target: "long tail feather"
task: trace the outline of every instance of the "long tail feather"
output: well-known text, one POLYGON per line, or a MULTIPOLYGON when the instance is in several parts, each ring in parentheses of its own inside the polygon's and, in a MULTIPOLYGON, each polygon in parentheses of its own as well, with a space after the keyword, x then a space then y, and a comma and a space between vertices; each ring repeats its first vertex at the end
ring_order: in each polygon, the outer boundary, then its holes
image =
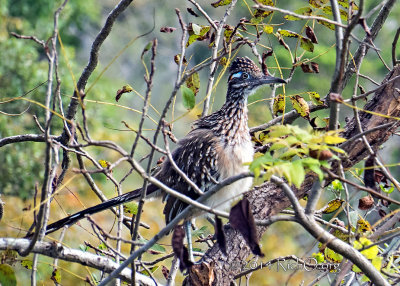
MULTIPOLYGON (((113 198, 97 205, 90 207, 86 209, 64 218, 53 223, 48 226, 46 230, 46 235, 56 231, 61 228, 67 225, 71 225, 88 215, 94 214, 110 208, 118 205, 126 203, 139 198, 141 194, 141 188, 124 194, 113 198)), ((151 194, 157 190, 153 185, 150 185, 148 189, 147 194, 151 194)), ((26 236, 29 237, 33 234, 31 233, 26 236)))

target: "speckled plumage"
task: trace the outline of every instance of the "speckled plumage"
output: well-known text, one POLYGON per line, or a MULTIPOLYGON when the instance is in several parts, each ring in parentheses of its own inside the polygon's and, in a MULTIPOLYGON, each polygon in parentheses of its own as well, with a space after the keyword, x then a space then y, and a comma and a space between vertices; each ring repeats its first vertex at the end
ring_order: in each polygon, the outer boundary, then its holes
MULTIPOLYGON (((247 111, 247 97, 261 85, 280 82, 284 84, 284 80, 265 75, 261 71, 248 57, 238 58, 231 64, 226 101, 221 109, 196 121, 193 129, 178 143, 178 147, 173 151, 172 156, 176 164, 203 192, 207 192, 215 183, 248 170, 248 166, 243 163, 252 161, 254 152, 249 132, 247 111)), ((53 232, 65 225, 70 225, 88 214, 92 214, 111 207, 139 198, 141 193, 141 189, 137 189, 82 211, 49 225, 47 233, 53 232)), ((252 183, 252 178, 245 178, 223 188, 206 200, 205 204, 216 209, 227 210, 234 199, 238 199, 242 193, 248 191, 252 183)), ((154 175, 159 180, 171 188, 196 200, 199 196, 175 170, 170 161, 166 160, 154 175)), ((170 221, 186 207, 185 203, 176 198, 162 192, 154 185, 149 184, 147 192, 148 197, 162 196, 165 203, 164 211, 166 223, 170 221)), ((199 215, 201 211, 195 211, 191 217, 199 215)))

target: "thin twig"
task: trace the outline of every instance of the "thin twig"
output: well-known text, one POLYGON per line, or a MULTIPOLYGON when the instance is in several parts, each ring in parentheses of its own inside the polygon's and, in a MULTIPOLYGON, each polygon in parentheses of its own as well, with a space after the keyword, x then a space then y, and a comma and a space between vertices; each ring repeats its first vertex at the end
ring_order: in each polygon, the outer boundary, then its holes
POLYGON ((216 33, 213 46, 212 49, 212 53, 211 57, 212 63, 210 66, 210 70, 206 92, 206 95, 203 106, 202 117, 206 116, 208 114, 210 101, 211 97, 211 93, 213 89, 213 86, 215 75, 217 68, 217 63, 215 60, 218 56, 218 52, 219 44, 222 35, 222 31, 226 22, 227 18, 228 17, 235 6, 237 2, 237 0, 232 0, 230 4, 226 10, 224 16, 218 24, 218 28, 215 33, 216 33))
POLYGON ((288 10, 283 9, 273 6, 264 5, 257 3, 259 4, 254 5, 253 8, 258 9, 264 10, 268 10, 280 12, 283 14, 292 16, 305 20, 316 20, 327 23, 332 24, 338 27, 346 28, 347 26, 343 24, 340 22, 331 20, 323 17, 315 16, 309 16, 298 14, 288 10))
MULTIPOLYGON (((170 151, 169 145, 166 134, 163 131, 164 135, 164 141, 168 159, 174 169, 186 182, 198 195, 201 195, 205 193, 187 176, 179 167, 176 163, 170 151)), ((164 131, 164 127, 163 130, 164 131)))
POLYGON ((396 50, 397 44, 400 34, 400 27, 399 27, 396 32, 394 39, 392 43, 392 62, 393 66, 397 65, 398 62, 396 54, 396 50))
POLYGON ((355 187, 363 191, 365 191, 381 199, 386 200, 397 205, 400 205, 400 202, 396 200, 389 197, 385 196, 370 188, 364 187, 357 184, 353 182, 339 176, 338 176, 328 169, 324 168, 324 171, 328 173, 328 175, 334 179, 338 179, 339 180, 355 187))

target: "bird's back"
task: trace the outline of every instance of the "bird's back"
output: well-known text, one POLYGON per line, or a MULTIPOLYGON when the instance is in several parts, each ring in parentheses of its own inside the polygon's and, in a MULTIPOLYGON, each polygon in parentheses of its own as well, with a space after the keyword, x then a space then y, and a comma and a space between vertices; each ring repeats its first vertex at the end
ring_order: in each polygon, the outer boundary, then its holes
MULTIPOLYGON (((247 110, 243 101, 243 106, 239 106, 240 109, 232 110, 226 107, 196 122, 195 127, 189 134, 180 141, 172 156, 178 167, 205 193, 219 181, 241 173, 247 171, 248 167, 244 163, 253 161, 253 147, 250 138, 247 122, 247 110)), ((239 198, 241 194, 249 189, 252 183, 252 178, 245 178, 221 189, 204 203, 211 207, 222 210, 228 210, 233 199, 239 198)), ((163 164, 161 172, 156 176, 170 187, 187 196, 196 200, 199 196, 192 188, 176 171, 168 160, 163 164)), ((164 199, 166 203, 164 210, 165 217, 167 224, 188 205, 178 199, 169 195, 165 195, 164 199)), ((200 213, 196 212, 192 216, 196 216, 200 213)))

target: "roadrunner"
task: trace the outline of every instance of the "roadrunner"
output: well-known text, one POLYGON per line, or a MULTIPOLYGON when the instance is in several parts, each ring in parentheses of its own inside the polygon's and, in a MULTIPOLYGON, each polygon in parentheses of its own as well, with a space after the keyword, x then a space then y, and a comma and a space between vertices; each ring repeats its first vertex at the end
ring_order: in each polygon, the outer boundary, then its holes
MULTIPOLYGON (((248 167, 244 163, 252 161, 254 153, 248 126, 248 120, 247 99, 257 88, 265 84, 286 83, 283 79, 265 75, 248 57, 238 58, 231 64, 226 101, 221 109, 196 121, 193 129, 179 142, 177 147, 171 154, 177 166, 205 193, 218 182, 235 175, 248 171, 248 167)), ((66 225, 70 225, 87 215, 93 214, 114 206, 128 202, 139 198, 141 194, 141 189, 137 189, 67 217, 48 226, 46 234, 53 232, 66 225)), ((228 210, 233 200, 239 198, 241 194, 249 190, 252 184, 252 178, 244 178, 224 187, 205 201, 205 205, 220 210, 228 210)), ((171 188, 195 200, 200 196, 178 173, 173 167, 170 161, 166 160, 153 176, 171 188)), ((178 199, 163 192, 157 186, 149 184, 147 192, 148 198, 162 196, 165 202, 164 215, 167 224, 185 208, 187 204, 178 199)), ((188 217, 186 228, 189 243, 191 241, 189 233, 190 225, 188 217)), ((193 213, 192 217, 199 215, 199 211, 193 213)), ((189 244, 189 253, 191 248, 189 244)))

